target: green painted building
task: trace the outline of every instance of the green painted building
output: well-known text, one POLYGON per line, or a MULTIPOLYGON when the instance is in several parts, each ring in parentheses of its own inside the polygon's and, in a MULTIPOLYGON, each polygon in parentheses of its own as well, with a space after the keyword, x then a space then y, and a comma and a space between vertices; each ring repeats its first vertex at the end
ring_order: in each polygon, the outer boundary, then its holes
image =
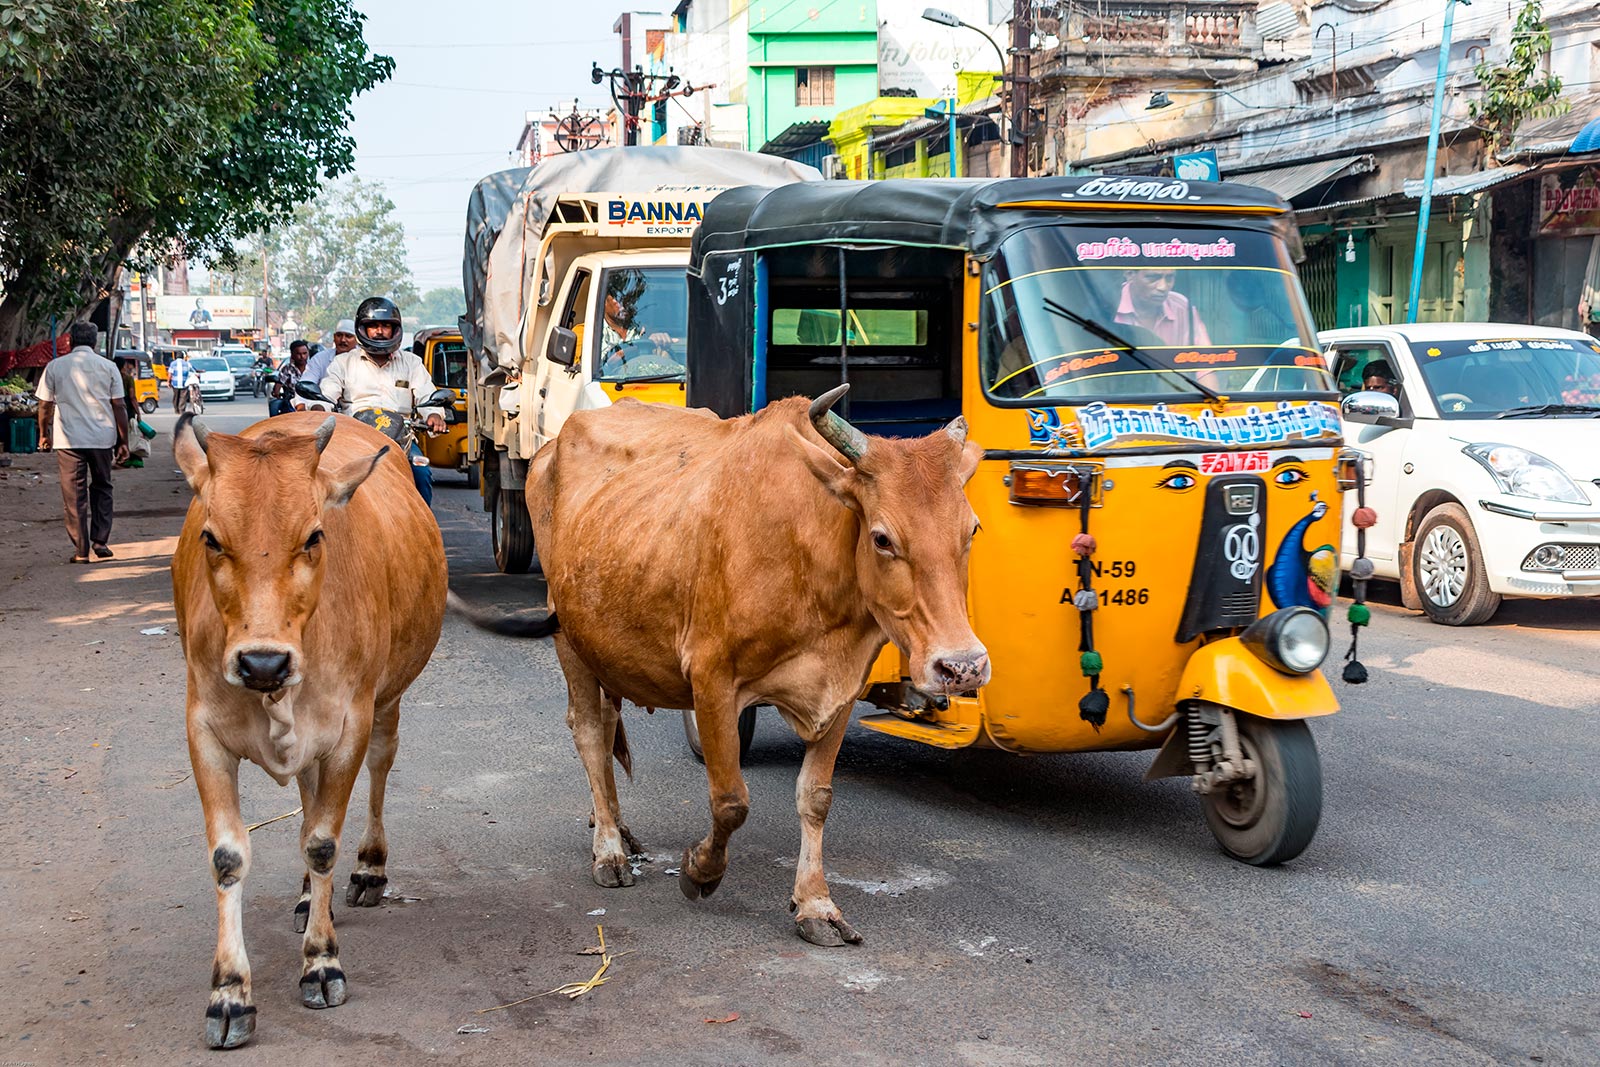
POLYGON ((777 0, 754 0, 748 7, 748 79, 744 90, 749 119, 748 145, 757 150, 795 124, 830 120, 841 111, 877 97, 878 26, 875 0, 838 0, 832 3, 793 5, 777 0))

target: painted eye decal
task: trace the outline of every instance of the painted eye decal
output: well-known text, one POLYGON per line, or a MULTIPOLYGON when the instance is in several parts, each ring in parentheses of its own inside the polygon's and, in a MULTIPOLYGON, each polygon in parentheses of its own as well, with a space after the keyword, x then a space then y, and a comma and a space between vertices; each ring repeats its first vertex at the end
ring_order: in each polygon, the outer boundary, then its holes
POLYGON ((1198 483, 1197 477, 1191 472, 1184 470, 1175 470, 1158 480, 1157 487, 1171 490, 1177 492, 1185 492, 1195 487, 1198 483))
POLYGON ((1296 467, 1283 467, 1274 472, 1272 476, 1273 482, 1278 486, 1288 488, 1299 484, 1309 479, 1309 474, 1303 469, 1296 467))

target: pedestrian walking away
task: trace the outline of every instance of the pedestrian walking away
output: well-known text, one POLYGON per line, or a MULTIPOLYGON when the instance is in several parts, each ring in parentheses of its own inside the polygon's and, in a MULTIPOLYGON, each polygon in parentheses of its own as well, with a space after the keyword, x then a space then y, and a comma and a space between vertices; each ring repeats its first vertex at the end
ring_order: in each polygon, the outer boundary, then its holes
POLYGON ((114 515, 111 473, 113 461, 126 462, 129 452, 129 422, 124 400, 124 383, 113 362, 95 351, 99 331, 92 323, 73 323, 68 334, 73 347, 66 355, 49 362, 37 389, 40 448, 56 451, 61 483, 66 529, 75 549, 70 563, 90 563, 90 552, 102 559, 114 556, 109 544, 114 515))
POLYGON ((185 393, 194 377, 194 373, 186 357, 180 354, 174 357, 168 365, 168 379, 172 392, 173 409, 175 414, 181 414, 185 393))

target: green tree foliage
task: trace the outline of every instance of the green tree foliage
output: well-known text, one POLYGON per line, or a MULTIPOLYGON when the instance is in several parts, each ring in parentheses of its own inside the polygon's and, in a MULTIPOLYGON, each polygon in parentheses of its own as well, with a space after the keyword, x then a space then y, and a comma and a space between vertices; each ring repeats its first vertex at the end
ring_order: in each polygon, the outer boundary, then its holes
POLYGON ((50 314, 81 312, 109 290, 121 265, 183 254, 227 262, 239 237, 285 219, 320 183, 353 168, 353 144, 346 133, 353 96, 389 76, 393 61, 368 52, 352 0, 0 0, 0 350, 41 337, 50 314))
POLYGON ((1543 20, 1540 0, 1526 0, 1514 25, 1511 47, 1506 62, 1498 65, 1483 61, 1474 68, 1482 88, 1483 98, 1470 104, 1470 113, 1484 130, 1491 153, 1497 156, 1511 145, 1518 127, 1524 119, 1549 117, 1563 113, 1571 105, 1558 99, 1563 87, 1562 78, 1542 74, 1543 63, 1551 48, 1551 36, 1543 20))
POLYGON ((427 325, 444 326, 456 326, 459 318, 465 313, 465 300, 462 288, 441 287, 429 290, 421 296, 413 306, 402 305, 401 309, 408 328, 427 325))
POLYGON ((361 300, 373 295, 387 296, 403 309, 418 300, 407 262, 403 228, 381 185, 351 179, 329 187, 317 199, 296 208, 291 222, 269 233, 266 243, 274 306, 291 311, 302 326, 302 332, 328 334, 339 318, 352 317, 361 300))

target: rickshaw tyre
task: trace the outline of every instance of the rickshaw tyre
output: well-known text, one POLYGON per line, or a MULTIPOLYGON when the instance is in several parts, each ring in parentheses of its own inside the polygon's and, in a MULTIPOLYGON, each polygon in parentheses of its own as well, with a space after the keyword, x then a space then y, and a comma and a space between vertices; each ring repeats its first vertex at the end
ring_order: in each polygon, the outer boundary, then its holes
MULTIPOLYGON (((738 718, 739 760, 741 766, 745 765, 752 746, 756 722, 756 706, 743 709, 738 718)), ((692 756, 697 762, 704 764, 703 748, 700 741, 696 715, 693 709, 684 709, 682 715, 686 741, 692 756)))
POLYGON ((502 488, 496 498, 496 513, 491 522, 491 536, 496 564, 501 573, 516 574, 527 573, 534 564, 534 542, 531 523, 522 491, 502 488))
POLYGON ((1417 529, 1415 544, 1421 546, 1432 530, 1445 524, 1453 529, 1462 542, 1466 553, 1468 573, 1465 586, 1455 603, 1446 607, 1437 605, 1430 599, 1420 573, 1420 548, 1412 551, 1412 578, 1422 609, 1433 623, 1449 626, 1474 626, 1487 622, 1496 614, 1503 598, 1490 590, 1481 550, 1469 515, 1459 504, 1448 502, 1434 507, 1424 517, 1417 529))
POLYGON ((156 400, 147 398, 143 401, 139 405, 142 412, 146 414, 154 414, 159 406, 156 400))
POLYGON ((1308 725, 1302 720, 1268 720, 1236 712, 1239 730, 1248 756, 1258 763, 1258 779, 1267 782, 1268 790, 1263 811, 1249 827, 1232 826, 1219 811, 1218 793, 1203 798, 1206 821, 1224 851, 1233 858, 1254 866, 1273 866, 1296 858, 1312 842, 1319 824, 1322 804, 1321 766, 1315 743, 1308 725))
POLYGON ((464 472, 466 476, 466 487, 472 490, 479 490, 481 481, 480 469, 478 463, 468 463, 464 472))

